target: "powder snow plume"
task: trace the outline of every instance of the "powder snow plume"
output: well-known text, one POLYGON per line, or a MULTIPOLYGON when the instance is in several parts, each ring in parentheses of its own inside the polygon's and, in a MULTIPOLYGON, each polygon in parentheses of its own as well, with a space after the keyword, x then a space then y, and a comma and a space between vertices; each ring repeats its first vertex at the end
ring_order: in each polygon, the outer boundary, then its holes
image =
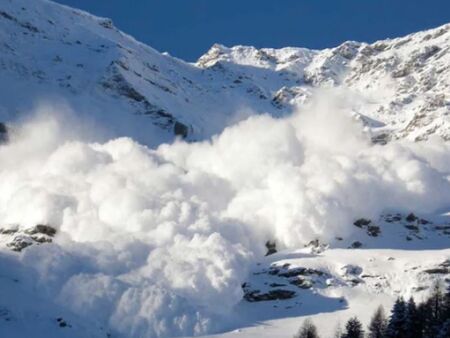
POLYGON ((445 211, 450 206, 450 146, 437 138, 419 144, 397 141, 384 146, 370 144, 368 132, 351 114, 351 98, 344 91, 317 91, 314 101, 289 117, 276 119, 267 115, 253 116, 227 128, 210 140, 194 143, 179 141, 150 149, 128 138, 119 138, 103 143, 88 143, 58 109, 42 108, 45 112, 13 126, 10 143, 0 147, 0 223, 28 227, 37 224, 50 224, 59 230, 56 245, 33 246, 22 252, 21 263, 35 272, 27 277, 30 284, 37 283, 45 296, 85 318, 111 327, 119 334, 134 337, 161 337, 203 334, 220 330, 242 297, 241 284, 246 278, 250 264, 265 253, 264 241, 275 240, 279 248, 297 248, 317 238, 324 242, 332 242, 336 236, 346 236, 352 232, 355 218, 376 216, 387 210, 427 212, 445 211))

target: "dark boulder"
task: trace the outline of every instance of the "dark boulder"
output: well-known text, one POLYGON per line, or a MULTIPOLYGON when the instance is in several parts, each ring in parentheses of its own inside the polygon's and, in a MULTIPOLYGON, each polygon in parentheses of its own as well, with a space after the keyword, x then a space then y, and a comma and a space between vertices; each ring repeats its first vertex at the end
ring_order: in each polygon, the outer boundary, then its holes
POLYGON ((277 252, 276 246, 276 242, 274 241, 270 241, 270 240, 266 242, 265 245, 267 249, 266 256, 271 255, 277 252))
POLYGON ((413 222, 417 220, 418 219, 417 216, 416 216, 412 213, 411 213, 406 217, 406 221, 411 222, 413 222))
POLYGON ((274 289, 276 290, 271 290, 266 293, 262 293, 258 290, 251 291, 247 293, 246 292, 243 298, 249 302, 258 302, 262 301, 281 300, 290 299, 296 296, 296 292, 288 290, 278 289, 274 289))
POLYGON ((369 225, 367 228, 367 234, 372 237, 378 237, 378 236, 381 232, 381 230, 379 226, 373 225, 369 225))
POLYGON ((361 219, 356 220, 353 224, 358 227, 361 228, 364 226, 366 226, 370 224, 371 222, 371 220, 363 218, 359 218, 361 219))
POLYGON ((358 241, 356 241, 352 243, 350 247, 351 248, 360 248, 362 247, 362 243, 358 241))
POLYGON ((185 138, 188 136, 189 132, 189 127, 184 124, 180 122, 176 121, 174 124, 174 134, 177 136, 182 136, 180 137, 185 138))
POLYGON ((46 235, 50 237, 53 237, 56 233, 56 229, 48 225, 45 225, 39 224, 35 226, 24 231, 26 233, 30 235, 41 234, 46 235))
POLYGON ((0 122, 0 144, 5 143, 8 141, 8 129, 5 124, 0 122))

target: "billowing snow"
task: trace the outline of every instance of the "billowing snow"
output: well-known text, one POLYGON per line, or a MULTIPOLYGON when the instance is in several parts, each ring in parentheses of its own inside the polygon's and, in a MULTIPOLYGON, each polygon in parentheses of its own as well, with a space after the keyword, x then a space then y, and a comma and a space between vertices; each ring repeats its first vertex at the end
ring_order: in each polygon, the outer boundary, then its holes
POLYGON ((368 44, 353 42, 319 52, 300 48, 262 49, 216 45, 194 65, 163 55, 117 30, 107 19, 42 0, 4 0, 0 5, 0 121, 8 129, 8 142, 0 144, 0 337, 169 337, 213 334, 246 337, 292 336, 305 316, 312 316, 322 333, 329 336, 337 325, 356 313, 366 322, 379 303, 389 306, 398 295, 423 297, 433 281, 449 276, 450 192, 449 100, 449 25, 397 39, 368 44), (289 299, 252 302, 274 290, 289 299), (267 241, 275 242, 278 253, 264 258, 267 241))
POLYGON ((187 143, 180 140, 151 150, 126 137, 102 143, 86 143, 76 136, 75 117, 67 128, 67 115, 45 107, 34 117, 13 128, 10 143, 0 147, 0 159, 3 165, 0 171, 0 224, 24 228, 46 223, 58 229, 56 243, 28 247, 16 258, 27 272, 25 280, 35 282, 40 295, 82 318, 86 318, 125 336, 168 336, 202 334, 226 328, 235 307, 243 297, 241 286, 254 262, 265 254, 264 242, 275 239, 278 248, 295 249, 315 239, 338 246, 337 237, 352 238, 359 229, 352 224, 357 217, 375 218, 382 213, 392 210, 407 213, 435 214, 448 209, 450 198, 450 152, 446 143, 437 138, 426 143, 393 142, 384 146, 372 145, 360 122, 348 114, 345 92, 326 91, 317 95, 317 101, 287 118, 275 119, 267 115, 252 117, 225 130, 210 141, 187 143))

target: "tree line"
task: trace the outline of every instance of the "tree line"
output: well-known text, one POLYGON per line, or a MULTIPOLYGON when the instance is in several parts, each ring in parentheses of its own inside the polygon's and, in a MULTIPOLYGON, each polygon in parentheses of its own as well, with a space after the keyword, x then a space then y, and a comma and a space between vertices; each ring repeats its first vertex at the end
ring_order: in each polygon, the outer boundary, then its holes
MULTIPOLYGON (((430 295, 424 302, 417 304, 412 297, 406 300, 402 297, 398 298, 391 309, 389 317, 386 316, 382 306, 378 307, 371 319, 366 331, 364 329, 362 324, 357 317, 353 317, 348 320, 343 331, 339 329, 334 333, 334 338, 362 338, 366 337, 371 338, 450 338, 450 286, 444 292, 438 282, 434 286, 430 295)), ((293 338, 320 338, 315 325, 310 319, 306 319, 303 323, 298 332, 293 338)))

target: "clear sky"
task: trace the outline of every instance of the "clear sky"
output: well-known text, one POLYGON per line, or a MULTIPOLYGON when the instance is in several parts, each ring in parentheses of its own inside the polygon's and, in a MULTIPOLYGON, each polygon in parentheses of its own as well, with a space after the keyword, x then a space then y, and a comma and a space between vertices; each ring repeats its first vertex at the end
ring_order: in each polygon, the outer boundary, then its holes
POLYGON ((240 44, 261 47, 277 47, 293 46, 313 48, 322 48, 335 46, 346 40, 353 40, 370 42, 390 37, 396 37, 450 22, 450 0, 57 0, 55 1, 86 10, 94 14, 112 18, 117 27, 162 52, 166 51, 175 56, 193 62, 216 42, 229 46, 240 44))

